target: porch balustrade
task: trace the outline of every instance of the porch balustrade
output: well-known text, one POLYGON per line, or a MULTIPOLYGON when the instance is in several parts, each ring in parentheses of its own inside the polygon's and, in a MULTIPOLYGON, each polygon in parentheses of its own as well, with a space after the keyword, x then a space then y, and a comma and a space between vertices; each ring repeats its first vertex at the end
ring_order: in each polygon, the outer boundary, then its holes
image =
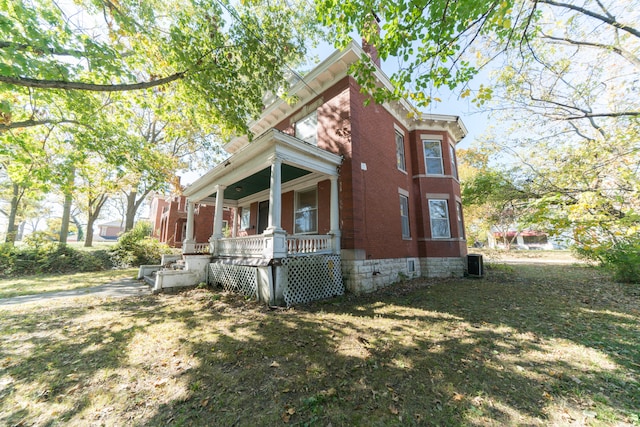
POLYGON ((265 238, 262 235, 250 236, 231 238, 224 238, 215 240, 218 249, 217 253, 221 256, 238 256, 261 257, 263 252, 265 238))
POLYGON ((196 243, 194 252, 200 254, 205 254, 209 253, 210 249, 210 247, 209 243, 196 243))
MULTIPOLYGON (((218 250, 212 252, 220 256, 262 257, 266 239, 269 238, 262 235, 231 238, 214 239, 211 244, 218 250)), ((332 242, 334 237, 331 235, 289 235, 286 240, 287 242, 287 254, 290 256, 314 254, 329 254, 333 253, 333 247, 332 242)), ((201 244, 197 244, 199 249, 201 244)))
POLYGON ((332 236, 328 235, 295 235, 293 236, 287 236, 287 252, 289 255, 312 254, 328 254, 332 253, 332 236))

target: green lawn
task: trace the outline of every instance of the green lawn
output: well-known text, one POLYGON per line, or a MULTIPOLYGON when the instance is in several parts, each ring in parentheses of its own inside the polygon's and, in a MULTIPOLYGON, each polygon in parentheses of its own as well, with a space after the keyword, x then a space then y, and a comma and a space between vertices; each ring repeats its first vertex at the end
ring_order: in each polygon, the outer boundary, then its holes
POLYGON ((266 425, 369 426, 408 425, 578 425, 611 426, 640 425, 640 287, 612 283, 598 269, 574 265, 519 265, 489 268, 485 279, 416 280, 362 297, 348 296, 289 310, 272 310, 238 296, 202 288, 176 294, 105 300, 88 297, 74 299, 74 304, 59 302, 0 311, 0 425, 156 425, 247 426, 266 425))
POLYGON ((126 278, 131 278, 135 277, 137 273, 137 269, 124 269, 122 270, 110 270, 98 272, 90 272, 60 275, 41 275, 25 276, 18 278, 0 279, 0 298, 6 298, 18 296, 36 294, 46 292, 63 291, 91 287, 126 278))

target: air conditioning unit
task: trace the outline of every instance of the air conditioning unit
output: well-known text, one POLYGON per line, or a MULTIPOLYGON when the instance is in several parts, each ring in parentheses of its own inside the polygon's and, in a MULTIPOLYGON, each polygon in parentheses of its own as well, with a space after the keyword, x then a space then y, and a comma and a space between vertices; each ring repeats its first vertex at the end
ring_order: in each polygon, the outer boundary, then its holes
POLYGON ((481 254, 467 254, 468 270, 468 275, 475 277, 482 277, 484 274, 483 262, 483 258, 481 254))

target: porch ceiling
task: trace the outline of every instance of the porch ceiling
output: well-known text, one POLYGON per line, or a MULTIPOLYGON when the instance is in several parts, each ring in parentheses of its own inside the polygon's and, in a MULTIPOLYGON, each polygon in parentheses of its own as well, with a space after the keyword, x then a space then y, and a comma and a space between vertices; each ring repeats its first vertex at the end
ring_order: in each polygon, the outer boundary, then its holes
POLYGON ((218 185, 224 187, 224 198, 230 200, 238 200, 255 193, 269 188, 270 182, 271 163, 278 158, 281 162, 281 182, 285 183, 312 173, 328 176, 337 176, 338 172, 337 168, 342 162, 342 156, 332 153, 274 129, 272 129, 257 137, 254 141, 226 160, 212 169, 185 189, 183 194, 192 202, 197 202, 204 199, 210 199, 216 192, 218 185))
MULTIPOLYGON (((224 194, 224 199, 234 200, 238 200, 255 193, 268 189, 270 185, 270 166, 254 174, 236 182, 225 189, 224 194)), ((281 175, 282 184, 312 173, 309 171, 305 170, 286 164, 282 164, 281 175)), ((215 198, 215 192, 209 196, 215 198)))

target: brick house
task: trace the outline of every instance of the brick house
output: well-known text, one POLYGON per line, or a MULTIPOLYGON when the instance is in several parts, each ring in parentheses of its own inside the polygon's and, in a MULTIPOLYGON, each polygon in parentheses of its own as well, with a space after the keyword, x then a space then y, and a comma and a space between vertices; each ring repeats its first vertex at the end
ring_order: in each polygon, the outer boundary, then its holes
POLYGON ((102 239, 107 240, 117 240, 118 238, 124 231, 123 220, 115 220, 106 223, 98 224, 99 230, 98 236, 102 239))
MULTIPOLYGON (((171 247, 177 248, 181 248, 184 241, 187 221, 187 204, 186 197, 182 195, 153 195, 150 205, 150 219, 152 226, 152 236, 171 247)), ((194 206, 193 227, 193 240, 200 242, 207 242, 213 231, 213 221, 215 206, 199 203, 194 206)), ((223 229, 227 229, 229 225, 230 211, 227 207, 223 214, 223 229)))
MULTIPOLYGON (((410 277, 447 277, 463 275, 466 262, 466 244, 454 146, 467 134, 464 125, 457 116, 416 113, 407 101, 367 105, 356 81, 347 74, 349 66, 366 54, 358 44, 352 42, 345 50, 335 52, 288 91, 298 99, 294 105, 277 98, 266 106, 261 117, 249 126, 255 137, 251 143, 247 136, 237 137, 224 146, 231 156, 183 190, 187 200, 186 238, 182 251, 190 252, 202 241, 194 235, 193 209, 196 203, 216 204, 213 233, 209 239, 211 259, 206 259, 208 280, 256 297, 272 304, 292 304, 342 293, 345 288, 354 293, 369 292, 410 277), (231 237, 222 237, 223 207, 231 208, 231 237)), ((376 74, 380 84, 390 86, 389 80, 378 67, 376 74)))

